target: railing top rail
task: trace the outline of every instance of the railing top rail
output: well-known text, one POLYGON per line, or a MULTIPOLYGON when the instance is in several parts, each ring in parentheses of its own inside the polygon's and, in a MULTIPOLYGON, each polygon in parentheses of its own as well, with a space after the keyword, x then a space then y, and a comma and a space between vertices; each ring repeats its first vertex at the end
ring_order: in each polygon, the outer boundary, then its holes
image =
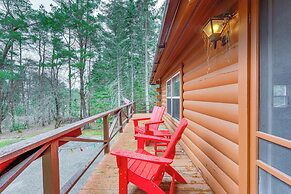
POLYGON ((0 149, 0 164, 1 164, 14 158, 24 153, 34 149, 47 143, 58 139, 65 135, 69 134, 75 130, 81 128, 87 124, 93 122, 98 119, 116 112, 126 107, 130 106, 134 104, 134 102, 127 104, 114 109, 89 117, 73 123, 67 125, 53 130, 36 136, 32 138, 25 140, 0 149))

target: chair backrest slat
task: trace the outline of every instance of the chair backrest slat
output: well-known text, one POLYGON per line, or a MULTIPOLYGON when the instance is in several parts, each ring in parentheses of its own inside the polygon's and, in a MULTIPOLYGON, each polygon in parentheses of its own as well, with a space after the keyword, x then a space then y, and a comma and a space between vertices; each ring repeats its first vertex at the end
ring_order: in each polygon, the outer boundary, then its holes
POLYGON ((179 140, 180 140, 183 133, 188 124, 188 122, 184 117, 183 120, 182 118, 178 127, 175 131, 171 138, 170 142, 167 147, 164 154, 164 157, 167 158, 173 159, 175 155, 175 147, 179 140))
MULTIPOLYGON (((161 106, 162 107, 156 106, 155 105, 151 114, 150 122, 155 122, 162 121, 162 119, 165 109, 165 107, 161 106)), ((158 130, 159 124, 154 124, 156 125, 151 125, 150 129, 151 128, 153 130, 158 130)))

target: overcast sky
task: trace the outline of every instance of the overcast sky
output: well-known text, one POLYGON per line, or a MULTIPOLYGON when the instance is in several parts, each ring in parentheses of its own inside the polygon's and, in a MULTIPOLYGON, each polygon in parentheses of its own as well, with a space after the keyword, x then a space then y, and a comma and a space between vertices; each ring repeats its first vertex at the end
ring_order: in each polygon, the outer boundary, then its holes
MULTIPOLYGON (((56 4, 52 1, 54 0, 30 0, 32 4, 34 9, 38 9, 41 4, 44 5, 45 9, 48 11, 50 11, 50 5, 53 4, 55 5, 56 4)), ((158 0, 157 8, 158 7, 160 7, 165 0, 158 0)), ((105 1, 107 0, 102 0, 105 1)))
POLYGON ((32 6, 34 9, 38 9, 41 4, 45 6, 43 7, 45 7, 47 11, 50 11, 50 4, 56 4, 51 0, 30 0, 33 6, 32 6))

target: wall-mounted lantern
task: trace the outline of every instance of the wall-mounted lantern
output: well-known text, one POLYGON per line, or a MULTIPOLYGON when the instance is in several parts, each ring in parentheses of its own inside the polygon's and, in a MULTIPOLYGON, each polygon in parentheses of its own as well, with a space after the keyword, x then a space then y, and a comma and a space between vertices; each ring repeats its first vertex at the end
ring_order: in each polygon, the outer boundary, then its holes
POLYGON ((221 40, 223 46, 224 45, 227 43, 228 39, 228 37, 224 36, 222 36, 222 33, 230 19, 231 19, 231 15, 229 14, 225 14, 223 15, 214 17, 209 19, 203 28, 203 31, 206 35, 212 44, 213 48, 216 49, 217 43, 217 41, 221 40))

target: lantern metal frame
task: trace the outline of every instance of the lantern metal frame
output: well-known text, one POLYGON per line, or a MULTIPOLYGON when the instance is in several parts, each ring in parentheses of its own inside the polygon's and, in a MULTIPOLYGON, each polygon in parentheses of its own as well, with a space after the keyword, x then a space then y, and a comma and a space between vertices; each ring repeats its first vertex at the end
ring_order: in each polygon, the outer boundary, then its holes
POLYGON ((202 30, 203 32, 208 38, 212 44, 213 48, 216 49, 217 45, 217 43, 220 39, 221 43, 222 47, 223 46, 228 42, 228 38, 226 35, 222 35, 229 21, 232 17, 232 15, 230 14, 224 14, 222 15, 213 17, 207 20, 206 24, 203 26, 202 30), (210 29, 212 31, 209 31, 209 27, 210 29), (215 30, 214 28, 215 26, 215 30), (207 32, 208 30, 208 34, 207 32))

